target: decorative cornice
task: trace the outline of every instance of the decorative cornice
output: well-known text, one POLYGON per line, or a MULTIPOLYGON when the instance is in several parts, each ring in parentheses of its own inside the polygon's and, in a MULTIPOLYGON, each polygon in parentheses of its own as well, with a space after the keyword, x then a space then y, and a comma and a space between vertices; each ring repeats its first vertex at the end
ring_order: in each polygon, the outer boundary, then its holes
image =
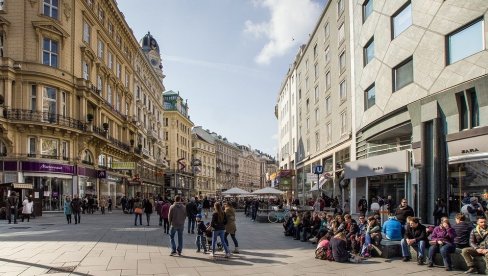
POLYGON ((63 38, 68 38, 69 36, 68 32, 67 32, 57 23, 53 21, 33 21, 32 23, 33 27, 37 30, 42 30, 58 35, 63 38))

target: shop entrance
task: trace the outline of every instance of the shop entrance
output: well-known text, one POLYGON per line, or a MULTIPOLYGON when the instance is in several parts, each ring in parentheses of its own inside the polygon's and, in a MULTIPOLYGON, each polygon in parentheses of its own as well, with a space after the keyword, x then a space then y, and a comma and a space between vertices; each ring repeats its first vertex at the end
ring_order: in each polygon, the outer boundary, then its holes
POLYGON ((394 205, 394 209, 400 202, 400 200, 406 196, 405 191, 405 174, 389 174, 391 175, 372 176, 368 178, 368 196, 369 198, 368 203, 371 203, 371 198, 376 197, 380 197, 386 199, 390 195, 392 198, 394 205))

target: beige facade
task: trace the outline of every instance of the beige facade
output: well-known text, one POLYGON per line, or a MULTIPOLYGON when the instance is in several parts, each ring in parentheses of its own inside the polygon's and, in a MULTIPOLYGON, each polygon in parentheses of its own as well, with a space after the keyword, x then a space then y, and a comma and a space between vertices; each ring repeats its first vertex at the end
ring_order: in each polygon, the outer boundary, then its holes
POLYGON ((179 92, 170 91, 163 92, 164 102, 164 126, 166 145, 166 151, 169 164, 169 168, 165 173, 165 196, 173 196, 176 194, 182 194, 185 196, 191 196, 195 195, 192 163, 193 159, 192 154, 192 135, 191 130, 194 125, 188 113, 188 104, 180 97, 179 92))
POLYGON ((192 145, 194 165, 195 181, 195 189, 197 194, 203 196, 214 196, 216 193, 216 156, 214 140, 210 135, 199 127, 194 127, 192 130, 192 145))
POLYGON ((255 154, 255 152, 251 151, 247 147, 243 146, 239 146, 240 152, 238 159, 238 182, 236 187, 246 190, 250 192, 253 190, 260 189, 262 185, 261 181, 262 171, 262 161, 260 157, 255 154))
POLYGON ((238 182, 238 158, 240 150, 237 147, 237 146, 227 141, 227 139, 220 136, 214 133, 210 134, 215 138, 216 156, 216 177, 217 195, 224 189, 228 189, 234 187, 238 182))
POLYGON ((54 1, 6 1, 0 13, 0 94, 3 98, 3 112, 0 118, 0 130, 4 164, 8 166, 3 171, 2 182, 32 183, 34 191, 39 193, 37 200, 45 210, 57 210, 62 208, 63 197, 75 194, 111 197, 118 200, 123 195, 134 195, 137 191, 147 195, 160 193, 162 180, 162 166, 155 161, 164 158, 164 144, 158 141, 161 137, 161 126, 157 123, 163 112, 161 94, 164 89, 162 81, 162 72, 158 74, 150 64, 116 4, 114 0, 102 1, 59 1, 57 5, 54 1), (153 118, 142 123, 136 111, 137 91, 142 91, 152 103, 146 104, 147 114, 153 118), (113 164, 121 165, 116 162, 137 162, 136 168, 115 169, 113 164), (152 139, 149 129, 157 133, 152 139), (140 152, 137 144, 142 144, 140 152))

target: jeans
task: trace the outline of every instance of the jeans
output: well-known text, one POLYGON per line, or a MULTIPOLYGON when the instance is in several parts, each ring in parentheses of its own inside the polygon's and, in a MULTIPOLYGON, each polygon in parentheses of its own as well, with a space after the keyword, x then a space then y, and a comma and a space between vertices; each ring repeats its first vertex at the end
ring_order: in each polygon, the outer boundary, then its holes
MULTIPOLYGON (((233 241, 235 247, 237 248, 238 246, 238 242, 235 236, 235 234, 230 234, 231 237, 233 241)), ((227 238, 229 234, 230 233, 225 232, 225 236, 224 237, 226 245, 229 246, 228 238, 227 238)))
MULTIPOLYGON (((411 246, 418 252, 418 257, 421 258, 425 257, 425 254, 426 242, 423 240, 416 242, 411 246)), ((406 239, 402 239, 401 241, 402 255, 404 257, 410 257, 409 245, 407 243, 406 239)))
POLYGON ((255 221, 257 217, 257 210, 258 212, 257 208, 252 208, 252 211, 251 218, 254 222, 255 221))
POLYGON ((148 224, 148 227, 150 223, 150 219, 151 213, 146 213, 147 226, 148 224))
POLYGON ((81 223, 81 220, 80 211, 73 211, 74 218, 75 220, 75 224, 80 223, 81 223))
POLYGON ((139 214, 135 213, 135 217, 134 224, 137 225, 137 219, 139 216, 139 224, 142 225, 142 214, 139 214))
POLYGON ((206 237, 203 235, 197 235, 196 239, 196 243, 197 249, 199 252, 202 248, 205 253, 207 251, 206 242, 206 237))
POLYGON ((212 253, 216 252, 215 251, 215 248, 217 244, 217 237, 220 237, 220 239, 222 246, 223 246, 226 253, 226 254, 230 253, 230 251, 226 243, 225 242, 225 230, 215 230, 213 231, 212 246, 212 253))
POLYGON ((440 252, 441 255, 443 259, 444 266, 447 268, 451 268, 452 266, 450 255, 450 253, 454 253, 455 251, 455 245, 447 243, 443 245, 442 246, 438 244, 434 245, 431 245, 429 251, 429 262, 432 263, 434 262, 434 257, 436 252, 440 252))
POLYGON ((106 207, 102 206, 100 208, 102 214, 105 214, 105 208, 106 207))
POLYGON ((177 229, 173 227, 171 227, 170 232, 170 237, 172 249, 172 252, 177 252, 181 253, 182 252, 183 242, 183 227, 177 229), (175 240, 175 234, 178 233, 178 247, 176 247, 175 240))
POLYGON ((196 222, 195 220, 195 216, 188 216, 188 232, 189 234, 191 230, 191 233, 194 233, 195 224, 196 222))
POLYGON ((169 233, 169 229, 170 227, 168 218, 163 218, 164 223, 163 227, 164 231, 164 233, 169 233))

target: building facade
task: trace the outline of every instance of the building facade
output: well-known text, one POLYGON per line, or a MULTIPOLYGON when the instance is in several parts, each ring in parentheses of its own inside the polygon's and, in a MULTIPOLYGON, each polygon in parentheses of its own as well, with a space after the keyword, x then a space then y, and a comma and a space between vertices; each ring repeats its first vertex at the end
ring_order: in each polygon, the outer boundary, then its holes
POLYGON ((238 158, 240 151, 238 147, 234 144, 229 142, 226 138, 216 134, 215 132, 210 133, 215 138, 216 156, 216 180, 217 196, 223 191, 231 188, 236 186, 238 182, 238 169, 239 167, 238 158))
MULTIPOLYGON (((76 194, 98 197, 111 197, 118 204, 120 198, 130 192, 130 183, 135 178, 144 180, 136 191, 149 195, 157 192, 161 185, 155 173, 159 168, 155 161, 164 155, 161 145, 143 143, 142 150, 147 149, 146 156, 136 148, 134 141, 147 139, 148 133, 134 120, 137 84, 153 98, 156 105, 153 109, 162 115, 162 105, 157 103, 157 97, 164 88, 161 78, 150 64, 114 1, 45 1, 4 1, 0 15, 0 91, 2 106, 0 129, 2 157, 2 183, 25 183, 32 187, 22 192, 34 195, 34 202, 44 210, 62 210, 65 196, 76 194)), ((1 189, 2 196, 6 195, 6 189, 1 189)))
POLYGON ((197 195, 202 196, 212 197, 216 195, 216 155, 214 139, 210 134, 199 126, 195 126, 192 130, 192 139, 193 161, 193 169, 195 176, 195 188, 197 195))
POLYGON ((248 147, 239 145, 240 152, 238 158, 238 180, 236 187, 240 188, 247 191, 251 192, 254 190, 260 189, 262 187, 261 183, 262 167, 261 168, 262 161, 260 157, 253 151, 248 147))
POLYGON ((351 179, 353 188, 352 198, 357 199, 364 195, 368 198, 391 196, 397 205, 405 197, 424 222, 432 223, 435 200, 444 200, 451 215, 460 210, 463 198, 473 196, 486 199, 488 178, 486 174, 488 166, 488 150, 484 142, 488 136, 488 95, 487 91, 488 69, 487 33, 486 22, 488 3, 484 1, 420 1, 370 1, 353 1, 355 73, 357 78, 354 84, 356 93, 354 130, 357 134, 355 161, 346 164, 346 178, 351 179))
POLYGON ((170 90, 163 93, 164 101, 164 111, 163 122, 165 134, 167 159, 170 168, 165 171, 165 197, 172 197, 177 194, 181 194, 187 197, 195 195, 194 182, 192 148, 192 134, 191 130, 194 125, 190 118, 188 105, 178 93, 170 90))

